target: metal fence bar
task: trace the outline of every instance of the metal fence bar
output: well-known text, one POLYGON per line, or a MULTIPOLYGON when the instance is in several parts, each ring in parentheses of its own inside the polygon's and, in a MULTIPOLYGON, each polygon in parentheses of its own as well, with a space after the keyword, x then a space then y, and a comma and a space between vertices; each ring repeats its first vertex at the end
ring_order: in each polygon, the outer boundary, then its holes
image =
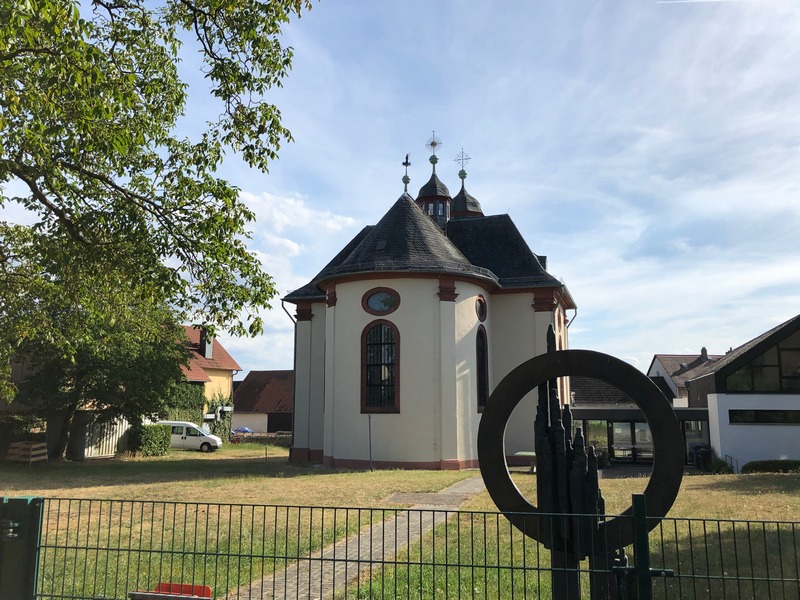
MULTIPOLYGON (((497 512, 208 504, 141 501, 51 499, 42 501, 43 516, 37 551, 40 562, 37 599, 128 599, 129 592, 154 590, 159 582, 211 586, 213 598, 226 599, 387 597, 441 598, 462 597, 495 598, 548 598, 551 594, 549 553, 519 532, 497 512)), ((800 598, 800 549, 797 523, 758 521, 666 518, 647 536, 639 536, 630 551, 642 582, 656 572, 671 569, 675 575, 651 585, 649 593, 656 599, 800 598)), ((584 562, 564 570, 576 573, 581 598, 588 598, 588 581, 607 573, 584 562)), ((647 583, 640 583, 639 597, 647 593, 647 583)))

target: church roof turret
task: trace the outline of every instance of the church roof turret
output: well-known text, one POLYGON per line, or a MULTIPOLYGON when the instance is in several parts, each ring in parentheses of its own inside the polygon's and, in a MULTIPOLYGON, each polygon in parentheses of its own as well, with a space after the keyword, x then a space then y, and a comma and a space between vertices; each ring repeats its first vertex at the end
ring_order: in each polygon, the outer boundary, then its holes
POLYGON ((452 204, 451 215, 453 218, 464 217, 473 217, 484 216, 479 202, 465 190, 465 181, 467 174, 464 168, 465 165, 471 158, 462 150, 455 160, 461 163, 461 169, 458 174, 461 181, 461 188, 457 195, 452 199, 452 204))

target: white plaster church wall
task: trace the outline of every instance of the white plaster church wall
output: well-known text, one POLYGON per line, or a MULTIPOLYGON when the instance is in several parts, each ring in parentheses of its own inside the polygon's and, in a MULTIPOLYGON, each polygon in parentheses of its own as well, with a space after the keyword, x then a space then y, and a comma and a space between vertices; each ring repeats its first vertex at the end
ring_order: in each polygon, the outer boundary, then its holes
POLYGON ((336 287, 336 305, 328 309, 328 332, 326 348, 326 368, 325 457, 332 457, 336 464, 344 464, 349 460, 363 461, 369 458, 368 415, 361 413, 361 338, 363 330, 369 323, 382 318, 392 322, 398 329, 400 339, 399 358, 400 413, 372 414, 372 457, 374 461, 393 461, 412 462, 432 462, 440 460, 441 450, 439 390, 441 386, 441 321, 437 279, 392 278, 340 283, 336 287), (375 287, 390 287, 399 293, 400 301, 398 309, 383 318, 363 311, 361 300, 365 292, 375 287))
MULTIPOLYGON (((530 358, 546 352, 546 334, 548 326, 553 323, 553 312, 535 312, 531 305, 532 295, 528 292, 516 294, 497 294, 492 296, 492 302, 487 321, 491 319, 493 335, 489 337, 492 358, 490 362, 492 369, 490 380, 495 387, 512 370, 530 358)), ((537 394, 533 391, 525 396, 512 414, 507 426, 505 440, 505 452, 509 456, 519 451, 530 451, 534 450, 533 427, 536 412, 537 394)))
MULTIPOLYGON (((456 386, 456 393, 458 400, 457 420, 458 454, 461 461, 477 461, 477 433, 480 420, 478 409, 477 370, 477 355, 476 351, 477 333, 481 324, 476 313, 476 300, 480 294, 485 298, 490 312, 492 307, 489 295, 483 288, 472 283, 458 282, 456 289, 458 296, 456 300, 455 360, 450 366, 455 368, 456 386)), ((487 334, 487 338, 491 339, 491 324, 488 318, 483 324, 487 334)), ((489 390, 492 389, 491 367, 492 353, 488 351, 489 367, 489 390)))
MULTIPOLYGON (((325 304, 321 302, 312 304, 312 320, 297 320, 295 331, 295 396, 293 420, 293 446, 303 452, 316 451, 315 459, 320 460, 323 446, 324 363, 325 304)), ((305 455, 301 460, 309 460, 313 457, 305 455)))

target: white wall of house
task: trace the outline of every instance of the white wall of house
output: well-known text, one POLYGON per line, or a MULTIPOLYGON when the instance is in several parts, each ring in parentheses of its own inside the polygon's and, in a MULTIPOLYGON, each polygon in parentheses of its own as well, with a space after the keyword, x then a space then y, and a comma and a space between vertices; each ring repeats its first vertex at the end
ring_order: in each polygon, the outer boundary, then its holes
POLYGON ((663 377, 675 397, 675 400, 673 406, 688 406, 688 398, 682 399, 684 403, 679 404, 678 390, 667 370, 663 365, 658 358, 655 358, 650 368, 647 373, 647 377, 663 377))
POLYGON ((800 395, 764 394, 708 394, 710 442, 717 455, 723 458, 728 455, 737 460, 740 469, 745 463, 755 460, 784 459, 800 459, 800 425, 760 424, 730 424, 728 411, 737 409, 750 410, 800 410, 800 395))

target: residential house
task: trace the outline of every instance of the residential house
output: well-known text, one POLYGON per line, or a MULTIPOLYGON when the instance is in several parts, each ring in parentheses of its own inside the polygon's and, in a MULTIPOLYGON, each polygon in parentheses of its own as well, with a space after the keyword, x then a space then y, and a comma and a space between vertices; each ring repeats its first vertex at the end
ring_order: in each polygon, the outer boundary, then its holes
POLYGON ((234 394, 234 410, 232 419, 232 428, 247 427, 256 433, 270 433, 292 430, 292 418, 294 394, 294 372, 290 370, 276 370, 272 371, 250 371, 243 381, 236 387, 234 394))

